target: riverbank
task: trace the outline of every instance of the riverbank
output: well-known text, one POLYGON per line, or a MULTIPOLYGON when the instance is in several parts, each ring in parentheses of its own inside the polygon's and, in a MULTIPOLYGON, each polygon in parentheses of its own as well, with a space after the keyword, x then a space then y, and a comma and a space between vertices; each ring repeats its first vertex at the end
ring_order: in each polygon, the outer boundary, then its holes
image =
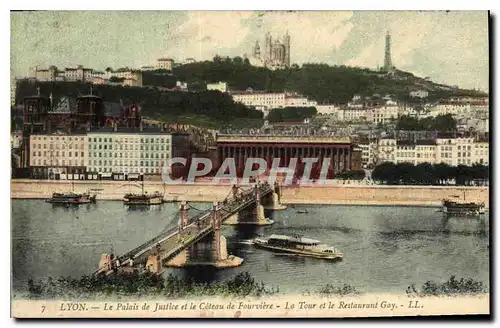
MULTIPOLYGON (((428 206, 439 206, 444 198, 466 199, 467 201, 482 202, 489 208, 489 187, 415 186, 356 185, 315 185, 313 186, 285 186, 282 190, 282 203, 289 204, 320 204, 343 205, 428 206)), ((216 200, 220 201, 230 194, 232 184, 214 184, 204 183, 169 185, 163 185, 161 181, 146 181, 143 189, 150 194, 156 191, 164 192, 166 201, 179 201, 183 200, 195 202, 212 202, 216 200)), ((73 190, 71 182, 58 180, 23 180, 11 180, 11 199, 44 199, 50 197, 53 192, 69 192, 73 190)), ((131 192, 141 192, 141 186, 139 182, 133 183, 122 181, 98 181, 86 180, 73 182, 75 192, 84 192, 90 189, 98 189, 98 199, 109 200, 122 200, 124 195, 131 192)))

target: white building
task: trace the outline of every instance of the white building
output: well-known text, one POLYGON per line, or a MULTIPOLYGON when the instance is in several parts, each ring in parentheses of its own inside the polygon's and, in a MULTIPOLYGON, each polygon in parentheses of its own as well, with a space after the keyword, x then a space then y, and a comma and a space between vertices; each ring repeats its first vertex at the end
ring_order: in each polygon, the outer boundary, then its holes
POLYGON ((485 165, 489 165, 489 143, 485 141, 474 142, 474 153, 472 157, 472 163, 477 163, 485 165))
POLYGON ((474 138, 439 138, 432 140, 418 141, 414 143, 404 143, 398 142, 394 139, 380 139, 378 145, 378 158, 379 162, 386 162, 401 163, 408 162, 416 165, 422 163, 432 163, 430 164, 444 163, 451 166, 464 165, 470 166, 476 163, 487 165, 489 164, 489 144, 486 142, 474 142, 474 138))
POLYGON ((30 166, 35 167, 43 167, 52 168, 52 172, 57 173, 66 173, 66 168, 71 167, 86 167, 88 163, 88 141, 85 135, 71 135, 56 133, 54 134, 30 135, 30 166))
POLYGON ((152 173, 160 174, 167 159, 171 158, 172 154, 172 139, 171 135, 163 133, 153 133, 121 132, 89 132, 87 136, 88 140, 89 154, 89 158, 88 171, 100 173, 133 173, 137 174, 152 173))
POLYGON ((296 95, 292 95, 288 96, 289 95, 285 96, 285 107, 314 107, 318 104, 317 103, 316 101, 311 101, 304 97, 296 95))
POLYGON ((489 103, 489 98, 487 97, 451 97, 447 99, 448 102, 455 103, 466 103, 478 105, 488 105, 489 103))
POLYGON ((411 91, 409 94, 410 97, 413 98, 427 98, 429 93, 425 90, 418 90, 414 91, 411 91))
POLYGON ((250 107, 251 106, 260 108, 264 107, 268 109, 285 107, 286 103, 285 97, 286 97, 285 93, 275 93, 257 92, 253 91, 251 92, 236 92, 231 94, 234 102, 238 102, 250 107))
POLYGON ((365 140, 358 143, 357 144, 360 149, 361 149, 362 155, 362 166, 365 167, 371 164, 372 165, 376 165, 377 158, 378 154, 377 155, 378 150, 377 141, 375 140, 365 140))
POLYGON ((466 115, 471 112, 472 108, 470 104, 464 103, 440 103, 436 105, 426 109, 429 111, 429 115, 434 117, 439 115, 443 115, 450 114, 455 116, 459 116, 466 115))
POLYGON ((57 69, 55 66, 52 66, 47 69, 38 69, 38 67, 36 67, 32 74, 37 81, 56 81, 57 69))
POLYGON ((238 102, 250 107, 255 107, 268 112, 270 109, 288 107, 317 107, 317 102, 308 100, 307 98, 296 94, 278 93, 272 93, 256 91, 248 91, 244 92, 235 92, 231 93, 234 102, 238 102))
POLYGON ((339 119, 345 121, 365 121, 369 118, 371 117, 371 111, 363 108, 358 108, 348 107, 338 111, 340 112, 339 119))
POLYGON ((375 107, 370 109, 369 114, 367 117, 368 121, 369 121, 376 124, 380 123, 383 124, 388 123, 397 119, 399 115, 399 108, 396 106, 392 106, 384 105, 386 106, 375 107))
POLYGON ((395 162, 396 160, 396 140, 394 139, 380 139, 378 143, 377 156, 377 164, 384 162, 395 162))
MULTIPOLYGON (((140 87, 143 85, 142 78, 142 72, 138 70, 131 69, 125 68, 121 68, 116 70, 106 69, 105 76, 108 81, 112 78, 118 78, 124 80, 120 83, 123 85, 133 86, 140 87)), ((100 77, 103 75, 97 75, 100 77)))
POLYGON ((472 165, 473 163, 475 151, 474 140, 473 138, 439 138, 435 140, 437 144, 436 155, 436 162, 443 162, 453 166, 462 165, 472 165))
POLYGON ((172 71, 174 64, 174 60, 170 58, 159 58, 156 63, 155 65, 156 69, 162 69, 170 71, 172 71))
POLYGON ((64 73, 64 77, 65 81, 88 81, 92 78, 93 74, 93 69, 88 68, 84 68, 81 64, 75 68, 65 68, 64 73))
POLYGON ((334 114, 338 111, 338 107, 337 107, 334 105, 316 105, 317 113, 320 114, 328 115, 329 114, 334 114))
POLYGON ((20 131, 14 131, 16 132, 12 132, 10 138, 11 145, 11 149, 15 149, 20 147, 22 140, 22 132, 20 131))
POLYGON ((378 146, 378 159, 379 163, 384 162, 392 162, 396 164, 405 163, 411 163, 415 165, 423 163, 436 163, 436 145, 432 141, 430 142, 427 140, 414 143, 405 143, 399 142, 394 139, 380 139, 378 146))
POLYGON ((227 82, 218 82, 216 83, 208 83, 207 86, 207 90, 211 90, 218 91, 222 93, 224 93, 228 92, 228 86, 227 82))

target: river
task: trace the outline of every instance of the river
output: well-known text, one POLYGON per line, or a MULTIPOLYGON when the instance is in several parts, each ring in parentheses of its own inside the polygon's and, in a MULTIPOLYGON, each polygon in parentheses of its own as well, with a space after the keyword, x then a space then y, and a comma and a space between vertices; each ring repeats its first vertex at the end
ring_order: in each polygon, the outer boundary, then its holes
MULTIPOLYGON (((427 281, 444 282, 452 276, 477 279, 489 287, 489 213, 478 218, 457 217, 445 220, 435 207, 296 205, 285 210, 272 213, 275 224, 267 227, 224 227, 223 234, 227 239, 229 252, 244 259, 243 265, 236 268, 217 270, 207 268, 169 269, 165 272, 206 281, 228 279, 240 272, 247 271, 258 281, 270 287, 278 287, 281 292, 315 291, 327 284, 338 286, 348 284, 363 292, 404 292, 409 285, 414 284, 419 287, 427 281), (245 242, 259 235, 272 234, 297 234, 316 239, 335 246, 345 254, 342 262, 333 262, 317 259, 278 255, 268 250, 256 248, 245 242), (307 214, 297 214, 298 209, 307 210, 307 214)), ((146 210, 129 211, 119 201, 100 201, 96 204, 72 208, 53 207, 42 200, 14 200, 12 202, 11 232, 12 244, 12 285, 15 292, 25 290, 28 279, 66 276, 79 277, 90 273, 97 267, 101 253, 112 252, 120 255, 156 235, 159 231, 178 224, 178 205, 171 203, 146 210)), ((192 204, 199 209, 209 208, 210 204, 192 204)))

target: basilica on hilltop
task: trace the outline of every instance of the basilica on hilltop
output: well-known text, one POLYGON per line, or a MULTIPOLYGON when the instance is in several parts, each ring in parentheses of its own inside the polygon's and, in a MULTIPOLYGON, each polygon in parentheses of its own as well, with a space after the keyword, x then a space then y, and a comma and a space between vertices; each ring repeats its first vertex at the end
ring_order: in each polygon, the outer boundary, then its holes
POLYGON ((265 39, 265 45, 262 52, 258 41, 257 40, 253 48, 253 55, 248 58, 251 65, 259 67, 266 67, 272 69, 280 69, 290 67, 290 37, 287 31, 284 36, 273 39, 273 36, 269 33, 266 34, 265 39))

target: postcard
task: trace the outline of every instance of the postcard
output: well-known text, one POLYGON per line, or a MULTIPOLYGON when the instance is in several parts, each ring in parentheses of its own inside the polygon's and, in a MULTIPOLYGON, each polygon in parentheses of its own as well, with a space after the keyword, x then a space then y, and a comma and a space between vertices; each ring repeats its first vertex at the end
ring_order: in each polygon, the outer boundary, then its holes
POLYGON ((370 318, 490 314, 490 254, 489 11, 18 11, 11 14, 11 317, 21 318, 370 318))

